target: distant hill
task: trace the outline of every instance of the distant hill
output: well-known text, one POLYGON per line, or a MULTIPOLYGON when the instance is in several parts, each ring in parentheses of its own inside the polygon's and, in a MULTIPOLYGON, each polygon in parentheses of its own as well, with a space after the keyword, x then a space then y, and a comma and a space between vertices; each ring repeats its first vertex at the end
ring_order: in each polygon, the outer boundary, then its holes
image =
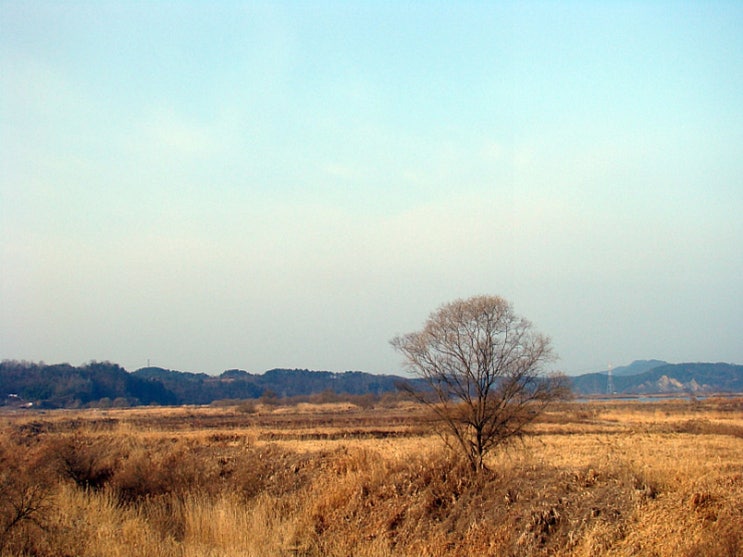
POLYGON ((238 369, 228 370, 218 376, 212 376, 151 368, 144 368, 133 372, 134 376, 159 380, 175 395, 179 404, 206 404, 215 400, 226 399, 243 399, 258 398, 264 395, 283 397, 309 395, 326 391, 330 391, 340 394, 379 394, 396 391, 395 384, 403 378, 392 375, 378 375, 355 371, 339 373, 301 369, 271 369, 262 374, 252 374, 238 369))
MULTIPOLYGON (((650 368, 643 372, 635 374, 620 373, 613 372, 614 394, 657 394, 690 393, 698 394, 724 392, 743 392, 743 365, 723 363, 692 363, 670 364, 663 362, 656 366, 650 364, 659 361, 651 360, 633 363, 622 370, 650 368)), ((606 372, 581 375, 571 378, 574 393, 586 395, 606 394, 608 378, 606 372)))
POLYGON ((3 361, 0 365, 0 405, 22 407, 31 402, 34 407, 51 408, 68 408, 90 406, 132 406, 146 404, 170 405, 177 404, 208 404, 217 400, 232 399, 255 399, 262 396, 281 397, 308 395, 329 391, 339 394, 380 394, 396 391, 396 385, 404 378, 392 375, 378 375, 355 371, 339 373, 324 371, 273 369, 261 374, 253 374, 237 369, 228 370, 218 376, 170 370, 157 367, 142 368, 130 373, 119 366, 110 362, 96 363, 76 367, 66 364, 49 365, 14 361, 3 361))
MULTIPOLYGON (((421 380, 412 380, 393 375, 378 375, 357 371, 339 373, 301 369, 273 369, 259 375, 236 369, 228 370, 218 376, 170 370, 157 367, 142 368, 131 373, 116 364, 108 362, 94 362, 77 367, 66 364, 48 365, 4 360, 0 365, 0 406, 19 408, 29 407, 62 408, 151 405, 208 404, 217 400, 301 396, 325 392, 358 395, 394 392, 401 380, 423 387, 421 380)), ((696 363, 670 364, 656 360, 637 361, 613 371, 614 393, 619 394, 643 394, 743 392, 743 366, 723 363, 696 363)), ((607 394, 607 372, 599 372, 570 378, 576 395, 607 394)))
POLYGON ((4 361, 0 363, 0 400, 7 399, 49 408, 86 406, 91 404, 125 406, 155 404, 161 405, 176 404, 176 399, 172 392, 168 391, 161 382, 148 380, 129 373, 118 365, 107 362, 92 362, 84 366, 74 367, 68 364, 47 365, 26 362, 4 361))
POLYGON ((216 400, 229 398, 234 399, 240 399, 259 398, 263 393, 264 389, 255 384, 254 375, 236 370, 231 370, 217 377, 208 375, 204 373, 195 373, 176 371, 153 367, 136 370, 132 375, 141 378, 160 382, 174 397, 177 404, 208 404, 216 400))
MULTIPOLYGON (((664 361, 651 359, 652 360, 636 360, 626 366, 619 366, 612 369, 613 376, 624 376, 637 375, 663 365, 667 365, 669 363, 664 361)), ((608 369, 607 371, 604 373, 608 373, 608 369)))

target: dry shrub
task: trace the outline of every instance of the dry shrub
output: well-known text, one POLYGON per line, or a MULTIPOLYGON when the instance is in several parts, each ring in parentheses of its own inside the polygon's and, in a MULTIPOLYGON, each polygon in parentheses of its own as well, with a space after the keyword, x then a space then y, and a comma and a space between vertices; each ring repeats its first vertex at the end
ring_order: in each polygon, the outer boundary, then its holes
POLYGON ((718 411, 728 413, 732 412, 739 413, 743 412, 743 397, 712 397, 705 401, 707 407, 713 408, 718 411))
POLYGON ((44 528, 51 505, 51 488, 50 475, 40 452, 25 445, 15 444, 8 440, 3 440, 0 444, 0 552, 35 553, 39 545, 38 541, 43 538, 44 528))
POLYGON ((106 485, 113 475, 122 456, 112 441, 107 438, 89 436, 81 433, 76 433, 69 435, 65 435, 57 440, 51 442, 49 449, 50 458, 62 476, 71 480, 80 487, 86 489, 98 489, 106 485))
POLYGON ((690 543, 684 553, 689 556, 729 557, 743 555, 743 475, 739 472, 728 475, 721 475, 715 478, 705 478, 689 484, 680 494, 682 503, 693 512, 686 514, 686 520, 693 523, 694 536, 690 536, 690 543))
POLYGON ((453 549, 463 543, 463 533, 470 531, 483 509, 481 494, 493 483, 494 479, 471 474, 468 465, 450 455, 441 455, 429 459, 421 457, 391 461, 372 451, 344 449, 328 458, 328 472, 314 484, 307 495, 304 536, 295 543, 308 554, 327 555, 358 554, 372 544, 378 552, 400 554, 425 554, 434 547, 449 547, 453 549), (420 545, 422 540, 428 540, 431 546, 420 545))
POLYGON ((654 499, 664 489, 655 479, 637 472, 626 464, 570 470, 556 468, 530 460, 509 464, 505 459, 489 474, 472 475, 467 464, 448 454, 421 455, 392 460, 373 451, 347 449, 328 456, 327 473, 318 478, 307 490, 305 507, 296 510, 302 525, 293 544, 303 555, 537 555, 602 554, 621 544, 636 516, 638 506, 654 499))
POLYGON ((714 519, 708 518, 710 522, 705 536, 700 539, 694 541, 684 554, 688 557, 735 557, 743 555, 743 508, 739 508, 732 513, 727 509, 717 515, 714 519))
POLYGON ((235 411, 246 414, 254 414, 258 412, 259 406, 258 401, 250 399, 249 400, 241 401, 237 406, 235 411))
POLYGON ((222 476, 228 488, 241 495, 247 500, 264 493, 274 497, 279 497, 298 490, 312 481, 318 469, 319 459, 310 454, 301 454, 271 444, 263 446, 246 448, 231 457, 223 460, 222 476))
POLYGON ((219 464, 216 459, 208 458, 204 451, 184 444, 167 445, 157 447, 145 446, 134 448, 121 463, 111 479, 111 485, 122 503, 133 503, 149 498, 172 494, 181 495, 188 493, 215 492, 220 489, 221 484, 219 464))
POLYGON ((36 548, 38 540, 42 537, 49 507, 49 489, 46 485, 34 481, 25 476, 16 476, 11 479, 4 472, 0 477, 0 553, 7 548, 12 551, 32 554, 38 552, 36 548))
POLYGON ((678 433, 688 433, 696 435, 727 435, 740 438, 743 438, 743 427, 734 424, 713 422, 708 419, 692 419, 676 424, 672 427, 672 431, 678 433))

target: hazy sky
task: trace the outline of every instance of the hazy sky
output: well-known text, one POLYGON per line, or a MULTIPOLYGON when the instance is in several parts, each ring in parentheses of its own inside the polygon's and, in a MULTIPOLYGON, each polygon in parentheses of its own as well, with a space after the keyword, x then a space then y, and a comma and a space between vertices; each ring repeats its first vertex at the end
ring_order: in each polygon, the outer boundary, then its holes
POLYGON ((259 373, 272 367, 399 372, 401 359, 387 342, 395 335, 419 329, 430 312, 445 302, 478 294, 501 294, 551 339, 567 373, 587 372, 644 358, 743 363, 743 2, 132 2, 0 0, 0 358, 77 363, 109 359, 131 370, 147 365, 215 374, 232 367, 259 373))

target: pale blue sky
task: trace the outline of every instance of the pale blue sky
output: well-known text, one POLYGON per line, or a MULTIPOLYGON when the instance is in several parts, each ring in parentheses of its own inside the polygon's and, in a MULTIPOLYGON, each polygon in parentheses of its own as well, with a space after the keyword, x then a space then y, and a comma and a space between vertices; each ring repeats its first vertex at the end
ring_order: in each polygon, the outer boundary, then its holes
POLYGON ((387 343, 394 335, 418 329, 431 311, 452 299, 485 293, 502 295, 551 338, 567 373, 588 372, 646 357, 680 361, 743 361, 743 2, 52 2, 0 0, 0 357, 51 362, 115 361, 132 370, 147 364, 212 374, 235 367, 258 373, 273 367, 398 372, 400 358, 387 343))

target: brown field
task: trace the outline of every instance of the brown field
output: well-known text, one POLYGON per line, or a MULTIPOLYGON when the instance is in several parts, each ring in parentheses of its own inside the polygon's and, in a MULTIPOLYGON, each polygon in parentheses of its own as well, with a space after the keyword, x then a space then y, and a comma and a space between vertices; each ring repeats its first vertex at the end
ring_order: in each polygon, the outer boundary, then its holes
POLYGON ((524 442, 490 458, 490 473, 473 477, 427 428, 423 410, 408 404, 300 403, 286 406, 245 403, 236 406, 33 412, 9 411, 0 414, 0 554, 11 556, 272 556, 601 555, 724 556, 743 555, 743 398, 690 401, 568 403, 543 416, 524 442))

